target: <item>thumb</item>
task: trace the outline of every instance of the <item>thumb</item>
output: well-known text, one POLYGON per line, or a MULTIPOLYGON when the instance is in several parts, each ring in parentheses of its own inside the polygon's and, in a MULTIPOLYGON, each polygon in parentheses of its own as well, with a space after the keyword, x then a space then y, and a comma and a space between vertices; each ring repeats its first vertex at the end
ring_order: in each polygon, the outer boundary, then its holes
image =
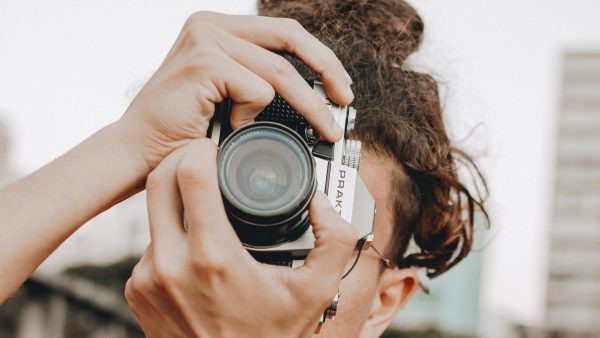
POLYGON ((347 223, 335 210, 328 199, 322 192, 318 191, 312 199, 309 212, 313 233, 315 237, 315 246, 308 255, 302 268, 306 270, 307 278, 323 278, 329 275, 333 288, 337 288, 345 268, 352 255, 358 239, 357 233, 351 224, 347 223))

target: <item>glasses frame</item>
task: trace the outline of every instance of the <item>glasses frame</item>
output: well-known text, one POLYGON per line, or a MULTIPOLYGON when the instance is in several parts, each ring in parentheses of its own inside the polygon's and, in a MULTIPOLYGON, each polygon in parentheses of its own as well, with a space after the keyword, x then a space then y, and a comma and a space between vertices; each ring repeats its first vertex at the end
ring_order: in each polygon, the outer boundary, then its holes
MULTIPOLYGON (((366 249, 367 251, 370 247, 379 257, 378 258, 385 268, 393 270, 401 269, 398 265, 393 262, 393 260, 385 256, 381 251, 376 248, 372 242, 371 242, 370 246, 366 249)), ((429 295, 430 293, 430 288, 419 278, 418 286, 425 294, 429 295)))

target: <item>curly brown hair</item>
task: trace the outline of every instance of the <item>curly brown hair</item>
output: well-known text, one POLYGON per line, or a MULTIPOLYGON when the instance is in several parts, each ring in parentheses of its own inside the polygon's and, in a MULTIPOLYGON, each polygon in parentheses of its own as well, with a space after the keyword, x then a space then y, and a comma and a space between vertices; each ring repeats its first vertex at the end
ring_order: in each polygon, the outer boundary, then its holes
MULTIPOLYGON (((351 76, 356 97, 353 105, 358 111, 354 133, 367 149, 392 159, 399 166, 392 180, 393 186, 394 230, 391 242, 386 251, 400 267, 412 266, 425 268, 429 277, 436 277, 454 266, 471 251, 475 216, 479 210, 488 226, 489 218, 483 204, 487 190, 487 185, 473 159, 451 143, 444 126, 437 82, 432 76, 411 70, 406 64, 406 59, 419 48, 423 37, 424 23, 414 8, 403 0, 304 0, 300 1, 262 0, 259 4, 259 15, 275 17, 288 17, 296 20, 335 52, 351 76), (459 178, 458 169, 461 164, 467 167, 469 173, 476 183, 477 193, 473 194, 459 178), (419 248, 418 252, 406 253, 411 237, 419 248)), ((315 74, 295 59, 291 59, 302 75, 309 78, 315 78, 315 74)))

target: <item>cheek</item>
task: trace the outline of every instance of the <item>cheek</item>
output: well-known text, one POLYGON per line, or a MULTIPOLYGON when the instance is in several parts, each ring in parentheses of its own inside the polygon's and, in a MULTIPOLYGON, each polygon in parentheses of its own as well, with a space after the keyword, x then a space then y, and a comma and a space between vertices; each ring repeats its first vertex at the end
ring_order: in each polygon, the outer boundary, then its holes
POLYGON ((349 338, 358 337, 360 331, 370 312, 374 298, 377 293, 377 287, 379 268, 377 264, 370 264, 372 260, 362 260, 361 260, 347 278, 343 280, 340 286, 341 297, 336 318, 335 320, 326 322, 321 334, 312 336, 315 338, 337 338, 342 337, 349 338))

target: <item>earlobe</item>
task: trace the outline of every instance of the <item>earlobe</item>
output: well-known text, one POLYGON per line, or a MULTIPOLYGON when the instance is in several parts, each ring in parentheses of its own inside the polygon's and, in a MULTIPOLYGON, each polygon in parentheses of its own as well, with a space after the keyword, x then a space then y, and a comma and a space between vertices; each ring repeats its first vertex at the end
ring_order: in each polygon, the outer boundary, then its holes
POLYGON ((373 300, 372 307, 368 317, 361 331, 361 338, 379 337, 390 324, 399 310, 403 308, 410 299, 418 287, 419 281, 418 276, 415 270, 411 268, 399 269, 394 270, 386 269, 381 275, 378 287, 378 291, 373 300))

